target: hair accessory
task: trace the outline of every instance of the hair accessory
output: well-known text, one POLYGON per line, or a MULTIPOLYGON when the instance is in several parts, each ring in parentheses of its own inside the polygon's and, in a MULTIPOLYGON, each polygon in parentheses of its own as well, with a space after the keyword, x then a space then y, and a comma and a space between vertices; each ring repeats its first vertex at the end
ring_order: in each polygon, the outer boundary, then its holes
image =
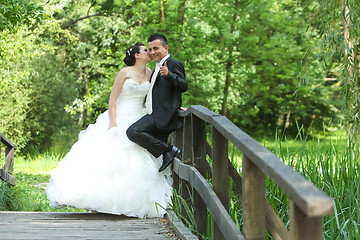
POLYGON ((131 49, 127 50, 127 53, 130 57, 130 53, 133 49, 134 48, 129 48, 131 49))

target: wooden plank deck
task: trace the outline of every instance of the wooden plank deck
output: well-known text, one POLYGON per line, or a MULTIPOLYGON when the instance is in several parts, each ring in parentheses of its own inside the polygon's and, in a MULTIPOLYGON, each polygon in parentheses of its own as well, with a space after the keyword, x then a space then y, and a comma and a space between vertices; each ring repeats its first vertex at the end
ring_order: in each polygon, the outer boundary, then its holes
POLYGON ((179 239, 172 233, 166 220, 159 218, 140 219, 97 213, 41 212, 0 212, 0 239, 29 239, 96 239, 123 239, 136 240, 145 239, 150 240, 179 239))

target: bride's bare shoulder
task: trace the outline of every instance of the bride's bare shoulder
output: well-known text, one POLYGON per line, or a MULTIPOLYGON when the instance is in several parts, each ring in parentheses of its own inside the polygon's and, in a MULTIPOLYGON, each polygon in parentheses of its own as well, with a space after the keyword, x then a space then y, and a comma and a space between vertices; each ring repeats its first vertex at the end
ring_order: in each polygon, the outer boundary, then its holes
POLYGON ((118 72, 123 73, 127 73, 131 72, 132 69, 131 66, 128 66, 123 68, 118 72))
POLYGON ((131 67, 126 67, 122 68, 118 73, 118 76, 120 76, 124 79, 129 78, 129 77, 131 74, 131 67))

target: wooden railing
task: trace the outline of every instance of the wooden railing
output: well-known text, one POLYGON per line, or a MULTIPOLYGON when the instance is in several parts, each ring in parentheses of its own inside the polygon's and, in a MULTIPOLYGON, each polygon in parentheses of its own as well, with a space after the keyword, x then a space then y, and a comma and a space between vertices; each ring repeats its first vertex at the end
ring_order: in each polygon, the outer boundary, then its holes
POLYGON ((251 240, 266 239, 266 228, 275 240, 293 240, 312 240, 323 239, 323 227, 322 218, 327 215, 333 214, 334 209, 333 200, 322 192, 316 186, 290 167, 285 164, 275 155, 237 127, 225 117, 200 106, 192 106, 185 111, 180 111, 180 115, 183 119, 184 127, 172 134, 172 143, 181 149, 181 160, 175 159, 173 166, 174 187, 181 192, 181 196, 185 199, 189 199, 189 191, 184 189, 189 188, 194 195, 194 214, 198 232, 202 234, 206 234, 207 210, 211 212, 213 220, 213 239, 244 239, 251 240), (289 207, 290 229, 287 228, 269 202, 265 197, 265 176, 267 176, 283 189, 289 199, 289 207), (243 234, 229 216, 229 182, 230 176, 233 180, 232 190, 242 203, 243 234), (229 141, 242 152, 242 178, 228 158, 228 145, 229 141), (211 140, 212 146, 206 141, 206 127, 207 123, 211 129, 211 140), (212 177, 212 188, 208 183, 206 176, 212 177), (207 155, 211 160, 212 168, 206 159, 207 155))
MULTIPOLYGON (((15 144, 14 144, 10 141, 4 136, 0 133, 0 155, 1 153, 1 147, 3 143, 6 146, 5 151, 5 163, 2 169, 0 169, 0 178, 6 182, 12 185, 15 185, 15 177, 11 175, 13 170, 13 166, 14 162, 13 163, 14 156, 14 152, 17 148, 15 144)), ((0 156, 0 164, 1 162, 1 154, 0 156)))

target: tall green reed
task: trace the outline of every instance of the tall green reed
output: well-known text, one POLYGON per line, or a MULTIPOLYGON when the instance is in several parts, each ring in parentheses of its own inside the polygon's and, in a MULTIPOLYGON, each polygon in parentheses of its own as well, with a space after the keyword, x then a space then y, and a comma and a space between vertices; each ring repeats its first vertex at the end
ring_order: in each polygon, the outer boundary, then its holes
POLYGON ((192 190, 188 188, 184 185, 180 184, 179 189, 174 189, 173 193, 172 202, 170 206, 176 215, 184 224, 188 229, 200 239, 201 235, 198 231, 195 219, 194 212, 194 200, 192 190), (189 199, 184 199, 181 194, 181 191, 188 191, 189 199))
MULTIPOLYGON (((295 142, 289 140, 284 137, 275 141, 281 144, 276 144, 272 150, 286 163, 314 184, 328 195, 334 199, 335 211, 335 215, 324 217, 324 239, 360 239, 359 231, 360 225, 360 188, 359 165, 359 144, 355 142, 353 138, 345 134, 336 137, 328 136, 325 130, 322 136, 312 137, 307 134, 302 127, 298 126, 298 133, 295 142)), ((274 204, 276 201, 270 201, 279 213, 284 222, 288 224, 287 207, 283 213, 279 203, 284 201, 286 198, 281 191, 276 187, 267 193, 270 199, 280 198, 278 204, 274 204)), ((272 182, 269 180, 268 189, 271 189, 272 182)))

